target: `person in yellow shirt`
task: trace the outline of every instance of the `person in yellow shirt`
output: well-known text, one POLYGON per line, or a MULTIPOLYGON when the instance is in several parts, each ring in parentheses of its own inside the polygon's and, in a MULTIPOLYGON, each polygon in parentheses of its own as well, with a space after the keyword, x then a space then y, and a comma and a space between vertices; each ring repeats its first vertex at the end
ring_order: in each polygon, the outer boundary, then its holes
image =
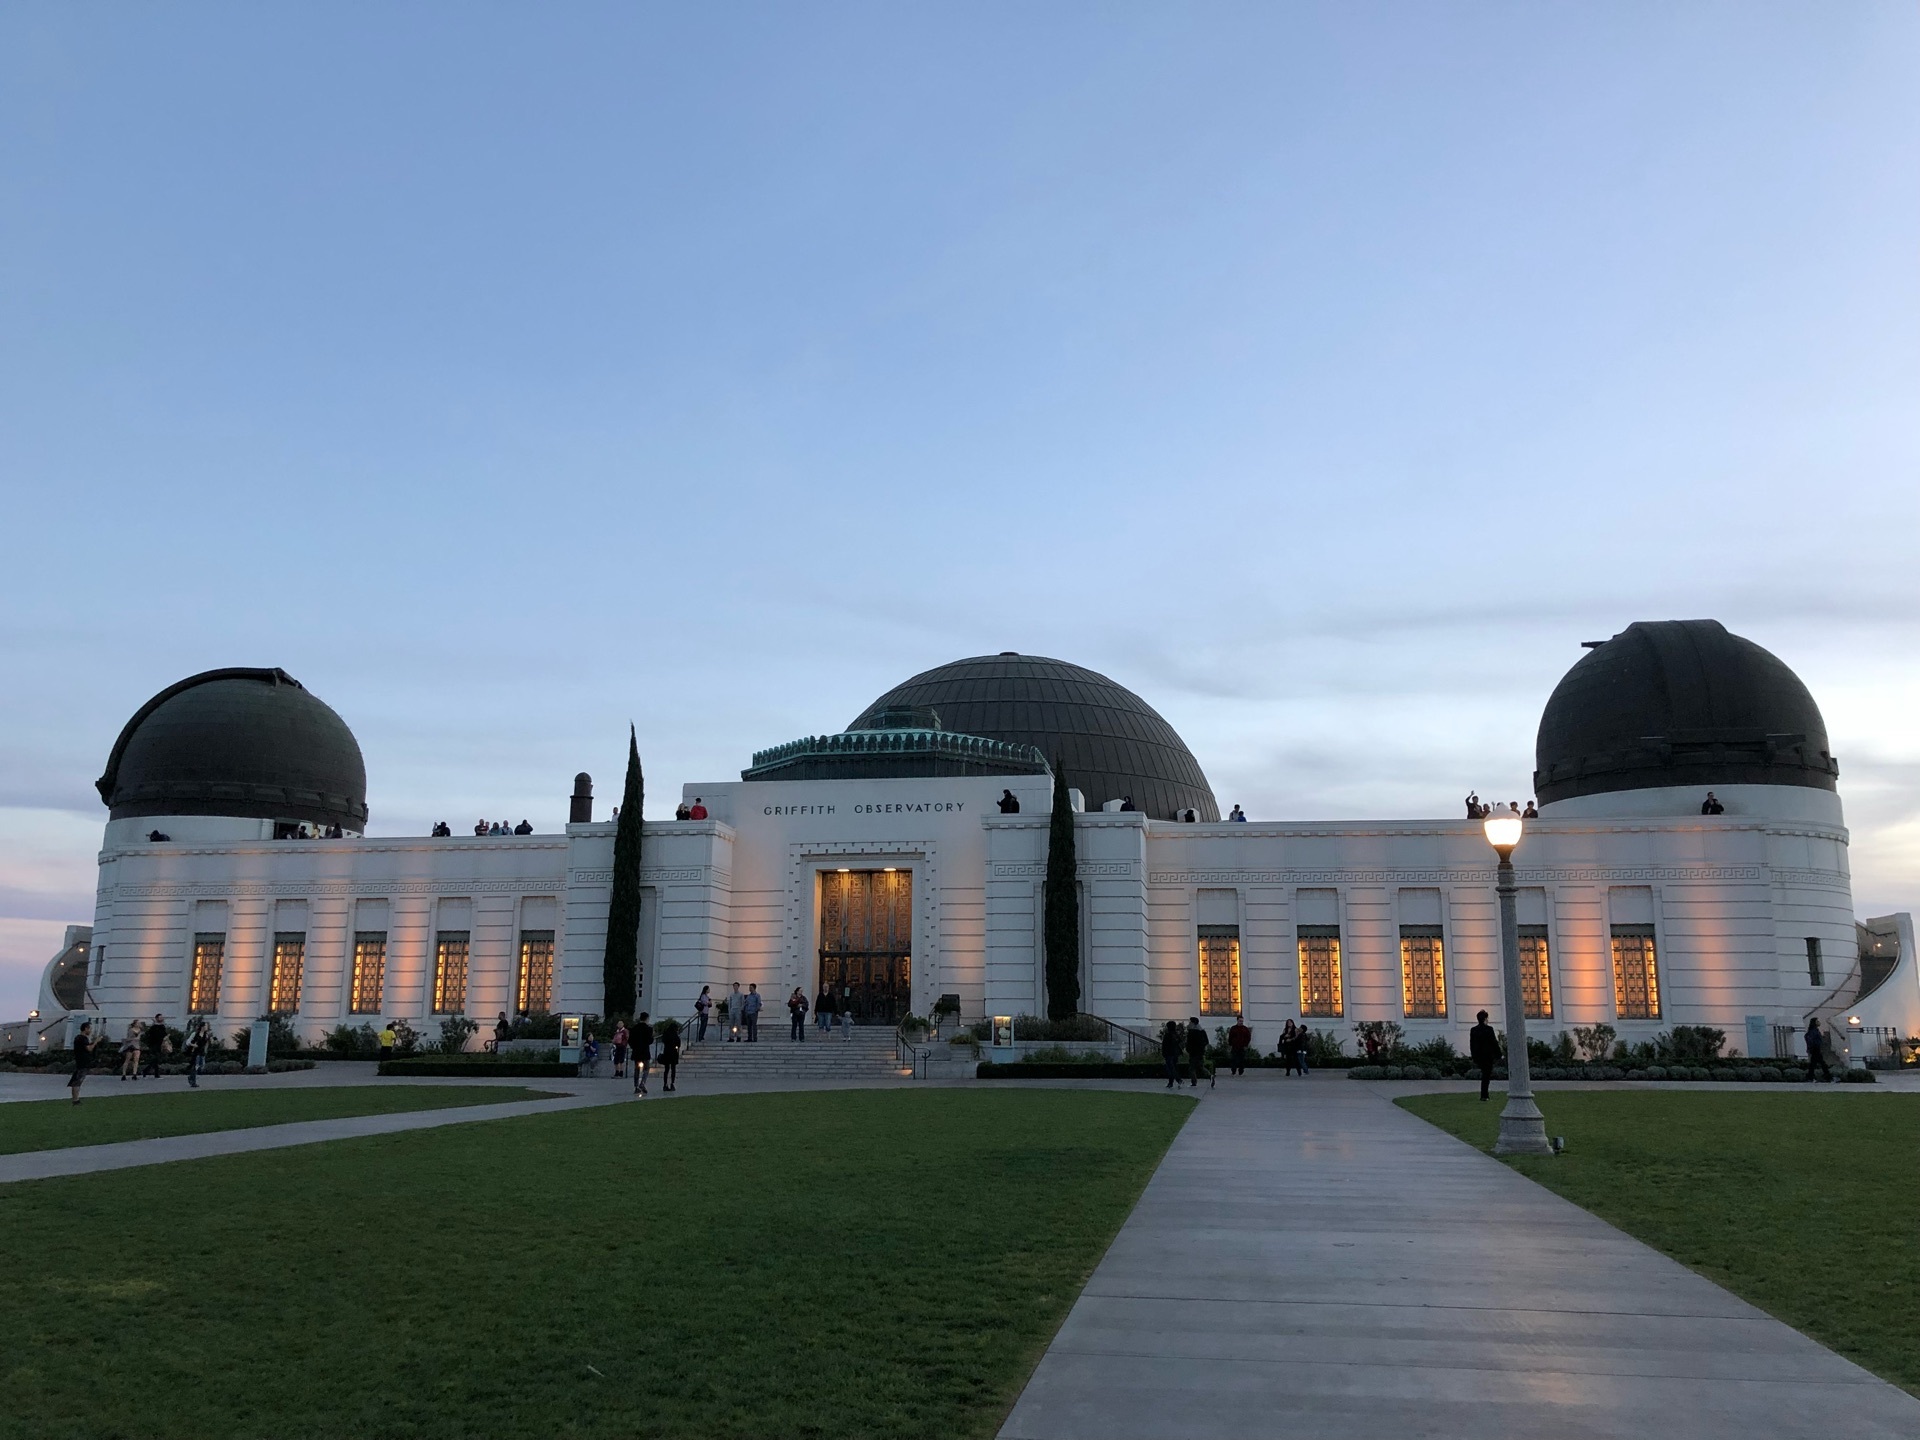
POLYGON ((391 1058, 396 1041, 396 1035, 391 1020, 384 1025, 379 1035, 380 1059, 385 1060, 391 1058))

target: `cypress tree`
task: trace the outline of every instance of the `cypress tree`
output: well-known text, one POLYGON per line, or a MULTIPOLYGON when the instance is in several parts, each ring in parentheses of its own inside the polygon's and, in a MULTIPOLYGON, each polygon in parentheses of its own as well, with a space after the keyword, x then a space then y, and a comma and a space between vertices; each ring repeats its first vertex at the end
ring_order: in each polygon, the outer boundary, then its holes
POLYGON ((641 917, 641 853, 643 801, 643 780, 635 731, 630 724, 630 746, 623 796, 616 825, 612 878, 603 966, 604 996, 602 1014, 607 1020, 631 1015, 636 1007, 638 984, 638 934, 641 917))
POLYGON ((1054 787, 1044 890, 1044 935, 1047 1014, 1053 1020, 1070 1018, 1079 1012, 1080 923, 1073 815, 1063 768, 1056 760, 1054 768, 1054 787))

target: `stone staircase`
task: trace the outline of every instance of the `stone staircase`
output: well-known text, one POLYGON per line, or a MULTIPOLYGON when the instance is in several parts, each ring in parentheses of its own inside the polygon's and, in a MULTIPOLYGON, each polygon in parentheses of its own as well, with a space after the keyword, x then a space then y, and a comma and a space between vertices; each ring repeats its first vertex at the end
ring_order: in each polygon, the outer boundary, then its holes
POLYGON ((910 1073, 897 1060, 893 1026, 854 1026, 850 1038, 837 1028, 824 1037, 810 1025, 804 1043, 790 1041, 785 1023, 776 1031, 764 1025, 757 1043, 726 1041, 724 1026, 710 1026, 706 1043, 686 1045, 682 1052, 681 1072, 689 1084, 709 1080, 822 1080, 906 1078, 910 1073))

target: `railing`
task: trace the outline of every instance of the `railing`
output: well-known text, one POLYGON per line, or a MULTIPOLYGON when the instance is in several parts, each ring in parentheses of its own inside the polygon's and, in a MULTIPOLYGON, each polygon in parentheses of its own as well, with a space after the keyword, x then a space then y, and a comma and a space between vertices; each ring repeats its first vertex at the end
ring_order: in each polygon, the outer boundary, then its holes
POLYGON ((925 1078, 925 1068, 927 1061, 927 1051, 908 1039, 903 1026, 895 1026, 896 1061, 902 1068, 911 1070, 915 1079, 925 1078))
POLYGON ((1084 1014, 1084 1018, 1097 1021, 1105 1028, 1107 1043, 1125 1043, 1125 1060, 1132 1061, 1143 1056, 1157 1060, 1161 1053, 1160 1041, 1156 1038, 1096 1015, 1084 1014))

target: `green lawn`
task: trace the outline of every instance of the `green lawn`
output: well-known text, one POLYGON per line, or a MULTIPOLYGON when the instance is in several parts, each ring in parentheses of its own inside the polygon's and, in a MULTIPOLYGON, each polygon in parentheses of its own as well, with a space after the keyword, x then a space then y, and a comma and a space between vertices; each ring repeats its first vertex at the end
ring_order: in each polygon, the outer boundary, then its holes
POLYGON ((635 1103, 0 1188, 0 1271, 15 1278, 0 1317, 0 1385, 14 1433, 39 1437, 291 1437, 990 1436, 1192 1107, 1186 1097, 1089 1091, 906 1090, 790 1093, 635 1103))
MULTIPOLYGON (((1513 1167, 1912 1393, 1920 1394, 1920 1094, 1677 1093, 1625 1092, 1548 1092, 1538 1096, 1550 1133, 1568 1136, 1568 1152, 1557 1158, 1513 1158, 1513 1167)), ((1404 1107, 1477 1146, 1490 1149, 1497 1132, 1498 1106, 1465 1094, 1402 1098, 1404 1107)))
POLYGON ((552 1093, 518 1087, 484 1086, 356 1086, 273 1089, 220 1089, 217 1079, 186 1093, 84 1095, 79 1107, 65 1099, 0 1104, 0 1155, 269 1125, 289 1122, 424 1110, 547 1098, 552 1093))

